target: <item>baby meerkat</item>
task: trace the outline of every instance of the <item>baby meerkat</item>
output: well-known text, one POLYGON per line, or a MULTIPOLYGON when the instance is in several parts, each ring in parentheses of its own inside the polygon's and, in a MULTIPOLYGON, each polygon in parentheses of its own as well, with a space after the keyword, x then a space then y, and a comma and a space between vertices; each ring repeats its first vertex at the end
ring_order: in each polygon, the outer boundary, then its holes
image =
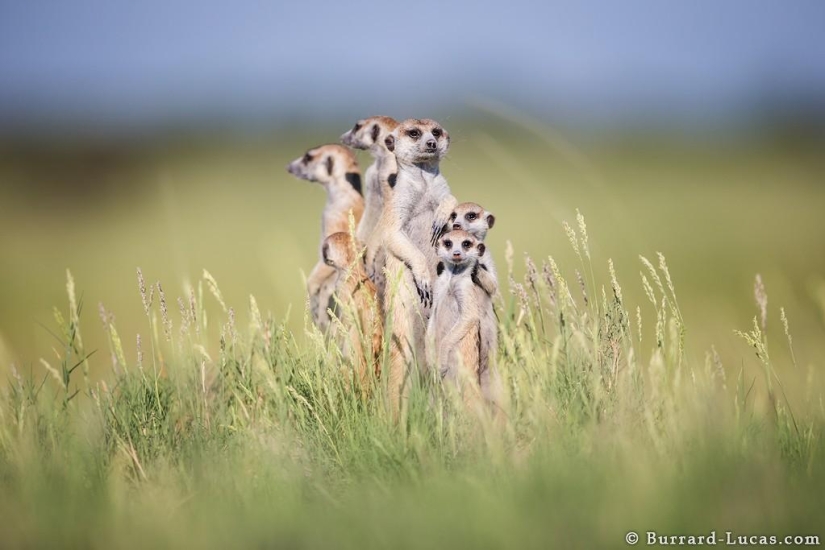
MULTIPOLYGON (((449 218, 448 227, 452 230, 463 230, 468 232, 481 242, 485 241, 488 230, 492 228, 495 222, 495 216, 476 203, 470 202, 464 202, 456 206, 449 218)), ((476 282, 492 297, 497 293, 498 289, 497 275, 494 263, 488 246, 483 255, 479 258, 478 269, 475 276, 476 282)))
POLYGON ((427 331, 428 362, 446 382, 459 383, 459 378, 470 379, 473 383, 471 388, 464 388, 465 399, 469 402, 475 401, 481 388, 482 366, 482 355, 489 355, 489 350, 484 349, 484 341, 481 336, 481 322, 488 310, 492 310, 492 302, 489 296, 474 283, 473 274, 478 267, 478 262, 485 252, 486 246, 468 232, 461 230, 454 230, 441 237, 437 249, 439 260, 437 265, 438 277, 435 283, 435 300, 427 331))
POLYGON ((383 295, 385 284, 384 268, 385 256, 381 243, 381 231, 377 230, 389 202, 388 198, 395 183, 397 168, 395 155, 388 150, 385 140, 399 124, 395 119, 384 116, 374 116, 358 121, 353 128, 341 136, 341 140, 344 145, 361 150, 368 150, 374 159, 374 163, 365 172, 365 211, 356 233, 357 238, 366 244, 365 263, 368 275, 376 285, 379 293, 379 299, 383 304, 383 295))
MULTIPOLYGON (((498 321, 491 303, 498 291, 498 283, 496 270, 489 247, 486 247, 472 276, 476 285, 474 292, 478 294, 477 299, 486 306, 481 310, 480 325, 480 349, 481 353, 479 362, 481 390, 486 401, 497 407, 501 400, 501 382, 495 363, 495 357, 498 346, 498 321)), ((495 222, 495 216, 476 203, 466 202, 456 206, 450 217, 449 225, 454 230, 465 230, 481 242, 485 240, 488 230, 492 228, 495 222)))
POLYGON ((388 382, 391 404, 398 405, 411 367, 417 356, 420 368, 424 368, 424 339, 429 309, 432 303, 432 286, 437 261, 434 236, 439 234, 457 202, 453 196, 439 166, 449 148, 449 134, 435 121, 427 119, 409 119, 400 123, 385 140, 386 148, 395 155, 398 170, 388 204, 378 228, 386 255, 387 290, 384 305, 386 316, 391 316, 392 328, 388 382), (397 289, 390 289, 395 281, 401 281, 397 289))
MULTIPOLYGON (((353 153, 345 147, 337 144, 328 144, 311 149, 287 166, 287 171, 295 177, 321 184, 326 191, 327 199, 322 215, 321 232, 321 247, 325 238, 336 232, 346 232, 349 227, 349 215, 352 214, 357 224, 363 216, 364 202, 361 192, 361 178, 357 162, 353 153)), ((328 308, 335 306, 331 299, 335 284, 336 270, 325 263, 321 257, 306 280, 313 320, 322 331, 326 331, 329 326, 328 308)))
POLYGON ((340 334, 335 326, 330 331, 338 341, 345 356, 351 361, 362 390, 368 392, 371 377, 380 375, 380 359, 383 335, 383 320, 377 298, 375 286, 368 278, 363 267, 362 257, 363 251, 348 232, 337 232, 326 238, 322 247, 322 256, 325 264, 336 270, 338 274, 335 289, 335 296, 339 304, 336 314, 347 334, 340 334))

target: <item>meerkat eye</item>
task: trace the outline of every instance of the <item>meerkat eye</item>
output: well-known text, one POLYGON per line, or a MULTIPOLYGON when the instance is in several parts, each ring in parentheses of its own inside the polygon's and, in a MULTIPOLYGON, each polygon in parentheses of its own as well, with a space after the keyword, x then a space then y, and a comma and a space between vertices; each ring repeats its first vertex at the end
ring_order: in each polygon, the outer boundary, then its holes
POLYGON ((311 162, 312 158, 312 156, 307 152, 304 156, 302 160, 302 162, 306 163, 307 164, 311 162))
POLYGON ((420 138, 421 136, 421 131, 417 129, 412 129, 407 132, 407 135, 411 138, 416 140, 420 138))
POLYGON ((448 240, 444 240, 443 243, 446 249, 447 248, 451 248, 453 244, 452 241, 448 240))
POLYGON ((437 138, 441 137, 442 133, 442 131, 440 128, 436 128, 432 130, 432 135, 436 138, 437 138))
POLYGON ((449 219, 454 221, 457 217, 457 213, 456 212, 452 212, 449 219))
POLYGON ((353 129, 353 131, 354 133, 359 131, 362 126, 363 125, 359 122, 360 123, 356 123, 353 129))
POLYGON ((463 248, 468 249, 472 246, 472 245, 471 241, 467 240, 466 240, 462 242, 462 244, 463 248))
POLYGON ((472 221, 476 219, 477 218, 477 214, 473 212, 471 212, 466 215, 466 219, 470 221, 472 221))

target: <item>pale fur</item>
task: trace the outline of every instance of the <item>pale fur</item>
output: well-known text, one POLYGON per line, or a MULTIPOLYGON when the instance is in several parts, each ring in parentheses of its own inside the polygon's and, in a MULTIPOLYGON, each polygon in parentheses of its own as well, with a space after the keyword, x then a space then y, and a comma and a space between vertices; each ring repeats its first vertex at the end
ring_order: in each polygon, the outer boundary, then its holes
POLYGON ((372 379, 380 374, 380 358, 383 341, 383 319, 377 299, 376 288, 367 276, 362 263, 363 250, 348 232, 339 232, 327 237, 322 248, 322 255, 326 264, 336 270, 338 274, 335 289, 335 298, 339 306, 335 313, 345 331, 338 330, 338 324, 334 323, 330 333, 339 344, 345 356, 352 364, 357 380, 364 395, 369 394, 372 379))
POLYGON ((437 248, 441 272, 434 285, 435 301, 427 332, 427 358, 431 371, 447 383, 460 389, 466 403, 474 405, 478 403, 481 392, 481 367, 482 355, 490 353, 482 348, 481 321, 487 307, 492 308, 492 303, 488 295, 475 284, 473 275, 478 268, 478 261, 486 247, 467 231, 454 230, 440 238, 437 248))
MULTIPOLYGON (((357 162, 352 152, 345 147, 335 144, 329 144, 311 149, 287 166, 287 171, 298 178, 319 183, 324 187, 327 197, 321 220, 321 244, 319 248, 319 257, 325 238, 334 233, 348 231, 350 214, 357 224, 362 217, 364 208, 363 196, 353 185, 356 176, 360 187, 360 175, 357 162)), ((320 258, 307 279, 307 287, 313 321, 323 331, 328 330, 330 321, 327 309, 335 307, 332 298, 335 286, 336 270, 327 264, 320 258)))
MULTIPOLYGON (((494 312, 492 300, 498 292, 498 282, 496 268, 488 245, 478 260, 478 268, 475 273, 474 280, 477 286, 474 290, 480 309, 480 348, 481 352, 479 368, 481 389, 485 399, 496 407, 500 404, 502 391, 500 377, 495 362, 496 352, 498 348, 498 321, 494 312)), ((481 242, 485 240, 487 233, 495 222, 495 216, 476 203, 466 202, 456 206, 450 217, 449 225, 454 230, 460 229, 468 232, 481 242)))
POLYGON ((374 159, 374 163, 365 172, 365 212, 356 232, 357 237, 366 244, 365 263, 367 273, 376 286, 381 304, 382 303, 386 282, 384 271, 385 263, 385 254, 382 246, 383 234, 387 229, 385 219, 392 187, 391 180, 398 173, 395 155, 387 149, 385 140, 399 124, 396 120, 385 116, 374 116, 358 121, 352 129, 342 135, 341 140, 343 144, 357 149, 368 150, 374 159))
POLYGON ((402 122, 385 141, 389 149, 395 154, 398 172, 383 222, 387 224, 381 239, 386 252, 387 294, 385 311, 391 322, 390 361, 388 376, 389 400, 395 411, 399 411, 413 364, 418 361, 420 368, 425 368, 424 351, 424 339, 429 309, 432 302, 432 286, 437 262, 434 241, 457 202, 451 193, 446 180, 440 172, 439 163, 449 149, 449 136, 436 121, 409 119, 402 122), (398 281, 397 288, 393 288, 394 281, 398 281))

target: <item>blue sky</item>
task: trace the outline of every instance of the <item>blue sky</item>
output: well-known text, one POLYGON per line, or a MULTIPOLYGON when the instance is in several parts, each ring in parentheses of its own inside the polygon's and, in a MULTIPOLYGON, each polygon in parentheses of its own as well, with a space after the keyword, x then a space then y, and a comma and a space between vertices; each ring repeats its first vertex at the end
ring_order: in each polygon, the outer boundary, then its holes
POLYGON ((678 2, 624 0, 620 2, 529 2, 518 0, 491 2, 233 2, 76 0, 72 1, 0 0, 0 121, 20 123, 57 120, 143 124, 208 118, 253 119, 260 116, 279 120, 334 116, 350 120, 353 112, 389 112, 404 116, 426 109, 441 111, 460 107, 477 98, 495 100, 540 113, 571 112, 583 117, 608 118, 650 109, 686 115, 723 113, 774 97, 825 97, 825 1, 805 0, 790 2, 697 0, 678 2))

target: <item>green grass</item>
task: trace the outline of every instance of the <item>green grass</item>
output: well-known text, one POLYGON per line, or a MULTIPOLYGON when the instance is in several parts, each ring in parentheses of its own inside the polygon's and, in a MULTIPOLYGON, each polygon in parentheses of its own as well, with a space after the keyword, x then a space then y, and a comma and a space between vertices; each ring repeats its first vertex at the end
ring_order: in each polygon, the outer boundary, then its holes
POLYGON ((334 347, 307 324, 302 277, 316 262, 321 191, 284 173, 285 162, 342 129, 257 143, 154 147, 117 157, 40 161, 6 154, 0 162, 0 364, 13 366, 0 384, 0 547, 10 547, 576 547, 624 547, 627 531, 673 534, 825 534, 822 373, 825 308, 825 194, 822 158, 811 150, 753 146, 569 144, 547 130, 505 120, 479 127, 448 121, 454 145, 443 168, 458 199, 478 201, 498 216, 488 241, 501 275, 499 364, 506 383, 505 414, 496 421, 471 417, 439 388, 417 380, 404 421, 392 421, 381 392, 367 402, 347 391, 349 370, 334 347), (769 297, 765 322, 753 295, 755 274, 760 273, 769 297), (154 296, 145 310, 134 273, 139 265, 154 296), (584 249, 575 209, 587 215, 589 256, 584 249), (74 278, 73 298, 66 303, 66 267, 74 278), (577 255, 562 224, 567 221, 577 235, 577 255), (161 311, 156 280, 162 282, 167 314, 161 311), (779 308, 786 311, 792 339, 786 334, 779 308), (576 271, 580 272, 589 301, 585 304, 576 271), (668 277, 656 251, 667 256, 668 277))
POLYGON ((796 366, 779 375, 767 351, 793 345, 783 331, 763 332, 760 312, 739 345, 756 352, 758 370, 723 364, 724 358, 689 353, 690 327, 685 324, 665 258, 639 262, 654 315, 642 315, 642 339, 635 307, 627 302, 612 266, 590 263, 590 249, 574 219, 569 230, 589 300, 585 303, 579 284, 551 261, 537 267, 528 259, 524 282, 516 282, 512 267, 501 265, 502 278, 510 274, 497 310, 501 321, 499 360, 506 390, 504 413, 494 418, 467 413, 456 395, 422 379, 414 382, 406 415, 396 423, 381 392, 368 401, 348 389, 352 372, 335 347, 308 325, 300 342, 281 320, 261 313, 254 298, 248 302, 249 327, 240 327, 214 279, 205 274, 180 315, 164 312, 158 287, 147 287, 140 359, 125 355, 114 316, 102 310, 107 347, 89 359, 79 321, 84 305, 70 278, 68 310, 55 314, 55 358, 33 371, 14 372, 0 402, 0 537, 3 547, 298 547, 302 548, 567 547, 624 546, 625 533, 720 534, 822 535, 825 462, 822 435, 825 419, 817 371, 796 366), (792 377, 806 379, 804 394, 790 400, 783 387, 792 377), (110 373, 97 382, 87 376, 89 362, 110 364, 110 373), (204 316, 205 302, 217 303, 220 315, 204 316), (208 339, 218 336, 218 351, 207 351, 208 339))

